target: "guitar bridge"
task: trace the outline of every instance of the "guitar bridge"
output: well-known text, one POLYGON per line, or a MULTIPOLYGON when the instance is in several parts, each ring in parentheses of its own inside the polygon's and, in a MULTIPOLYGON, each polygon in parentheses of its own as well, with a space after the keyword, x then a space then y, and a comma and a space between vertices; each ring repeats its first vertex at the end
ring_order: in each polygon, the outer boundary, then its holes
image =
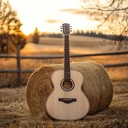
POLYGON ((69 104, 73 102, 76 102, 77 101, 76 98, 59 98, 58 101, 63 102, 67 104, 69 104))

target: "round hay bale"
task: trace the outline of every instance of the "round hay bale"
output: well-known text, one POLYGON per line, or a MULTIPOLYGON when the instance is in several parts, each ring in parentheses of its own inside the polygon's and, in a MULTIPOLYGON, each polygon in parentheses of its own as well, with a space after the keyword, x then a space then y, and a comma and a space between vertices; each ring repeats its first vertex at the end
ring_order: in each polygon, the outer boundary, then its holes
POLYGON ((82 67, 79 71, 81 71, 81 72, 84 77, 83 86, 83 90, 87 97, 88 97, 90 104, 90 109, 89 114, 93 114, 102 110, 108 107, 111 102, 113 93, 113 88, 112 83, 109 77, 104 68, 100 65, 93 62, 88 62, 90 63, 76 63, 76 66, 77 64, 79 68, 82 67))
MULTIPOLYGON (((108 107, 111 102, 113 94, 113 90, 112 83, 107 73, 104 68, 100 65, 93 62, 78 62, 76 63, 71 63, 71 69, 74 70, 81 72, 84 78, 82 88, 84 93, 87 97, 90 103, 90 107, 88 115, 89 114, 93 114, 105 109, 106 108, 108 107)), ((29 79, 27 83, 27 90, 26 94, 27 98, 27 102, 30 110, 33 115, 40 116, 47 117, 47 115, 45 111, 45 104, 46 100, 50 94, 52 92, 53 88, 51 80, 52 73, 57 70, 63 69, 63 65, 61 64, 55 64, 57 65, 52 65, 42 66, 34 72, 32 74, 29 79)))

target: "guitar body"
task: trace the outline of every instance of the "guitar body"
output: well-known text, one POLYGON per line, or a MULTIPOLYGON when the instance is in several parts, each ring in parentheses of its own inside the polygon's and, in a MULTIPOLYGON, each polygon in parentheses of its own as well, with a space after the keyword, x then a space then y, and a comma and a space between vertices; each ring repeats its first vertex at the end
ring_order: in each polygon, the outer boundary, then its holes
POLYGON ((71 70, 71 77, 70 84, 72 85, 63 85, 65 84, 69 84, 64 81, 64 70, 58 70, 54 72, 52 76, 52 81, 54 88, 53 92, 51 94, 48 98, 46 102, 46 110, 49 116, 55 119, 64 120, 77 120, 82 118, 88 113, 89 109, 89 102, 87 98, 84 94, 82 90, 82 88, 83 76, 77 71, 75 71, 71 70))

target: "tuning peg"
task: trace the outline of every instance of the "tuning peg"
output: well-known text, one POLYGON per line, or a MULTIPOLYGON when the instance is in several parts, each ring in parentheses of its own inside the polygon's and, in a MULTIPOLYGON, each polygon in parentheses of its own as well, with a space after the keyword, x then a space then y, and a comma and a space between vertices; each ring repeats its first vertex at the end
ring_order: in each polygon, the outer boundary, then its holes
POLYGON ((60 26, 60 31, 62 31, 62 26, 60 26))

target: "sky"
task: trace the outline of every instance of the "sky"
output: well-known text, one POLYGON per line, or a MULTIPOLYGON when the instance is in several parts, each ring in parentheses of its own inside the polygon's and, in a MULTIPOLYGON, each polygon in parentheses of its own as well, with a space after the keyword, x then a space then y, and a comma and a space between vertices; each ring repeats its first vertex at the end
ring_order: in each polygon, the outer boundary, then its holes
POLYGON ((12 7, 15 11, 17 11, 18 16, 23 24, 21 28, 21 30, 27 35, 31 33, 35 30, 36 26, 40 32, 52 32, 59 33, 60 31, 60 26, 64 23, 69 23, 72 27, 72 31, 81 30, 94 30, 98 24, 99 23, 88 19, 84 12, 84 9, 82 8, 83 2, 80 0, 9 0, 10 3, 12 7))

